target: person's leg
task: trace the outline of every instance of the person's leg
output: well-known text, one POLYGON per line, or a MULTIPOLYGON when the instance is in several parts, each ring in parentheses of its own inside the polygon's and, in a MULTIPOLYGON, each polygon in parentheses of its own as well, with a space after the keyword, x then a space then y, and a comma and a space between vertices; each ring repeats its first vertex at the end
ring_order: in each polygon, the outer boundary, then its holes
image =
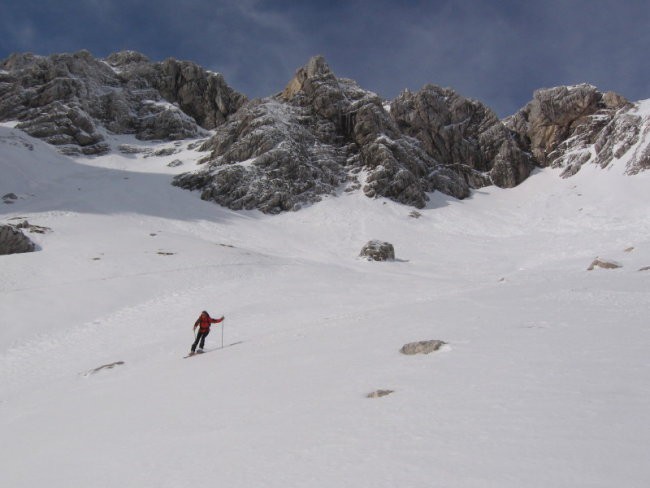
POLYGON ((196 336, 195 340, 191 347, 191 351, 194 352, 195 352, 197 346, 200 340, 202 335, 200 331, 199 331, 196 336))
POLYGON ((202 334, 201 335, 200 345, 199 348, 202 349, 203 349, 205 344, 205 340, 210 331, 208 331, 210 330, 206 331, 202 334))

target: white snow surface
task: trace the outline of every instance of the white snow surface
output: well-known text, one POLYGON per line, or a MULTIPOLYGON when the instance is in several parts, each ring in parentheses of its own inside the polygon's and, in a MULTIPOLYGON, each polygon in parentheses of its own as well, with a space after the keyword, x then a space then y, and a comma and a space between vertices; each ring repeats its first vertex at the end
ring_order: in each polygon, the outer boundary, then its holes
MULTIPOLYGON (((0 484, 4 487, 309 487, 602 488, 650 486, 650 271, 638 271, 650 264, 650 173, 624 177, 624 166, 584 167, 574 178, 560 179, 556 170, 541 169, 515 189, 483 188, 461 202, 437 193, 418 219, 409 216, 413 208, 355 193, 331 197, 300 211, 276 216, 226 210, 169 184, 173 175, 194 165, 200 154, 189 150, 163 158, 119 154, 73 159, 57 154, 53 148, 6 125, 0 128, 0 196, 13 192, 19 197, 13 205, 0 202, 0 223, 27 221, 52 230, 45 234, 28 234, 40 246, 38 252, 0 257, 0 484), (204 356, 183 360, 193 339, 192 326, 203 308, 226 322, 213 326, 204 356), (398 259, 386 263, 366 262, 356 256, 370 238, 393 243, 398 259), (404 343, 434 339, 446 341, 444 349, 428 355, 404 356, 398 351, 404 343), (621 263, 620 269, 586 271, 596 256, 621 263), (365 396, 379 388, 395 391, 379 399, 365 396), (185 161, 181 169, 166 166, 173 158, 185 161), (113 369, 91 370, 120 361, 113 369)), ((112 143, 135 142, 121 136, 112 143)))

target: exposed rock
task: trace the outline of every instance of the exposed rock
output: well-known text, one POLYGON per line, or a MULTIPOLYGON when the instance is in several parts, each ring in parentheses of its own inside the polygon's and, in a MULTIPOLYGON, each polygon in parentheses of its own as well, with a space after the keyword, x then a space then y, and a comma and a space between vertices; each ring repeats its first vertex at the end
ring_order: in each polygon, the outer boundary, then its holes
POLYGON ((436 351, 446 344, 444 341, 438 340, 429 340, 425 341, 422 341, 405 344, 400 350, 401 353, 407 355, 424 354, 428 354, 436 351))
POLYGON ((650 266, 646 266, 641 268, 637 271, 650 271, 650 266))
POLYGON ((383 196, 404 204, 423 207, 428 199, 426 193, 438 190, 462 199, 469 194, 468 186, 457 174, 428 155, 416 140, 405 136, 385 109, 383 102, 376 94, 361 89, 354 81, 335 77, 321 56, 311 59, 305 67, 300 69, 283 93, 282 98, 290 103, 312 108, 318 115, 334 123, 343 137, 354 142, 353 148, 358 150, 358 156, 351 154, 353 162, 362 166, 367 172, 366 184, 363 189, 368 197, 383 196))
POLYGON ((390 394, 394 393, 394 390, 381 389, 370 393, 366 395, 368 399, 369 398, 379 398, 390 395, 390 394))
POLYGON ((246 102, 246 97, 230 88, 221 74, 210 72, 195 64, 187 61, 180 61, 170 58, 160 63, 144 64, 140 63, 134 72, 149 82, 160 94, 167 101, 178 105, 181 111, 191 117, 202 127, 208 129, 213 129, 224 123, 227 117, 238 110, 246 102))
POLYGON ((27 230, 32 233, 44 234, 52 230, 48 227, 34 225, 30 224, 27 220, 23 220, 23 221, 13 226, 17 229, 23 229, 27 230))
POLYGON ((536 160, 542 166, 547 166, 553 164, 553 158, 548 156, 555 151, 561 143, 568 139, 572 131, 588 117, 599 111, 602 96, 592 85, 580 85, 572 87, 560 87, 538 90, 534 94, 534 99, 509 120, 509 125, 527 141, 536 160))
POLYGON ((606 126, 599 133, 593 146, 595 157, 592 162, 604 168, 614 161, 621 159, 627 159, 626 172, 631 175, 650 169, 650 115, 641 116, 636 108, 629 110, 622 110, 616 113, 606 126))
MULTIPOLYGON (((104 137, 107 133, 132 134, 143 140, 177 140, 209 134, 204 129, 214 130, 214 135, 199 145, 204 152, 199 170, 176 177, 173 184, 201 192, 201 197, 234 209, 258 209, 267 214, 295 210, 329 195, 360 190, 369 198, 382 197, 423 209, 431 192, 440 191, 457 198, 468 197, 470 190, 491 184, 509 188, 522 182, 535 166, 564 167, 563 176, 572 176, 587 162, 605 167, 620 159, 626 162, 629 175, 650 169, 650 119, 647 101, 633 105, 615 93, 602 93, 590 84, 538 90, 528 105, 503 122, 482 103, 464 98, 449 88, 427 85, 416 93, 406 91, 389 104, 349 79, 337 78, 322 57, 316 56, 296 72, 283 91, 275 96, 251 101, 230 88, 222 77, 190 62, 170 59, 155 63, 136 51, 121 51, 99 61, 86 51, 44 57, 17 53, 0 63, 0 121, 16 120, 18 128, 57 147, 67 155, 99 155, 111 150, 104 137)), ((126 154, 173 155, 179 148, 165 148, 162 153, 123 144, 118 150, 126 154)), ((194 142, 187 149, 200 147, 194 142)))
POLYGON ((393 245, 387 242, 383 242, 378 240, 371 240, 363 246, 359 255, 360 257, 364 257, 370 261, 380 261, 395 260, 395 253, 393 245))
POLYGON ((466 182, 455 172, 433 160, 420 146, 419 142, 400 133, 377 95, 361 89, 354 81, 336 78, 322 57, 315 57, 296 73, 283 92, 276 97, 254 100, 246 104, 224 124, 216 129, 216 134, 201 148, 212 152, 204 161, 208 165, 197 172, 178 176, 174 183, 185 188, 202 190, 202 198, 215 201, 232 209, 257 209, 269 213, 298 209, 302 205, 318 201, 322 195, 333 194, 340 185, 349 182, 360 186, 357 179, 350 175, 365 171, 364 193, 370 197, 383 196, 405 204, 423 207, 428 199, 427 192, 438 190, 461 198, 470 194, 466 182))
POLYGON ((604 168, 619 159, 627 159, 627 173, 634 174, 650 168, 650 117, 642 115, 638 105, 631 104, 621 96, 612 92, 602 93, 592 86, 585 84, 571 87, 560 87, 535 91, 534 100, 507 121, 506 125, 519 134, 519 139, 525 143, 540 166, 549 166, 565 168, 563 176, 568 177, 576 174, 585 163, 592 163, 604 168))
POLYGON ((597 267, 604 269, 614 269, 621 268, 622 265, 611 261, 607 261, 600 258, 596 258, 590 265, 587 269, 589 271, 593 270, 597 267))
POLYGON ((118 150, 123 154, 134 154, 151 153, 153 149, 143 147, 135 146, 127 144, 123 144, 118 146, 118 150))
POLYGON ((390 114, 402 132, 419 140, 426 151, 434 160, 451 167, 465 178, 468 184, 475 188, 493 184, 503 187, 514 187, 527 178, 534 166, 532 158, 523 149, 513 133, 501 123, 495 113, 480 102, 464 98, 449 88, 443 88, 433 85, 427 85, 416 94, 406 90, 391 103, 390 114))
MULTIPOLYGON (((192 63, 169 59, 161 63, 153 63, 141 54, 128 51, 109 56, 106 61, 95 59, 87 50, 71 54, 59 54, 46 57, 29 54, 14 54, 0 64, 0 120, 19 120, 17 127, 54 145, 79 147, 82 154, 99 154, 107 150, 102 133, 104 129, 115 133, 132 134, 143 140, 160 139, 170 140, 194 137, 201 133, 201 128, 212 129, 244 103, 245 97, 227 86, 221 75, 209 72, 192 63)), ((76 150, 66 147, 65 152, 72 153, 76 150)))
POLYGON ((344 149, 332 141, 336 138, 335 129, 330 122, 313 117, 304 109, 281 103, 273 99, 251 101, 229 119, 203 147, 211 150, 208 162, 201 171, 180 175, 173 183, 184 188, 202 190, 201 198, 214 201, 232 209, 258 209, 268 214, 297 209, 303 204, 316 202, 325 194, 332 194, 346 177, 345 166, 346 162, 344 149))
POLYGON ((176 147, 164 147, 156 150, 150 149, 144 152, 144 158, 155 157, 163 157, 172 155, 177 154, 182 151, 176 147))
POLYGON ((0 255, 4 255, 20 253, 33 252, 36 248, 35 244, 26 236, 25 236, 21 230, 11 225, 0 224, 0 255))

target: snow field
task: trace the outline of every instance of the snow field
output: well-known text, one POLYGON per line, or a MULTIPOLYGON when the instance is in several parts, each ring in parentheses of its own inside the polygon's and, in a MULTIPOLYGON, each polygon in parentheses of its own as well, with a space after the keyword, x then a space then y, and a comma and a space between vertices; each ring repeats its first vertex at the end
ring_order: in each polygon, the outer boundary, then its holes
POLYGON ((561 180, 553 170, 541 170, 515 190, 487 188, 460 202, 436 193, 420 218, 409 218, 410 208, 353 194, 328 199, 298 212, 271 217, 251 212, 233 213, 169 185, 171 174, 191 168, 198 154, 187 150, 164 159, 115 154, 77 161, 57 155, 48 146, 22 135, 35 148, 2 145, 0 195, 12 191, 21 197, 15 204, 0 207, 2 222, 20 216, 53 232, 32 236, 42 248, 36 253, 0 257, 0 433, 4 441, 0 469, 3 486, 176 487, 180 486, 287 487, 395 487, 444 486, 467 487, 645 487, 650 474, 645 458, 650 442, 649 273, 637 270, 650 264, 648 175, 622 176, 620 171, 584 167, 573 179, 561 180), (182 360, 192 341, 192 324, 202 309, 226 318, 222 351, 220 327, 214 325, 204 356, 182 360), (363 244, 374 237, 394 243, 398 260, 390 263, 369 263, 355 258, 363 244), (407 357, 397 352, 405 342, 441 338, 448 345, 431 355, 407 357), (596 255, 623 264, 621 269, 585 271, 596 255), (369 400, 365 395, 377 389, 395 390, 387 397, 369 400), (125 364, 89 374, 94 368, 117 361, 125 364), (179 158, 186 164, 170 169, 166 162, 179 158), (36 169, 24 178, 25 167, 36 169))

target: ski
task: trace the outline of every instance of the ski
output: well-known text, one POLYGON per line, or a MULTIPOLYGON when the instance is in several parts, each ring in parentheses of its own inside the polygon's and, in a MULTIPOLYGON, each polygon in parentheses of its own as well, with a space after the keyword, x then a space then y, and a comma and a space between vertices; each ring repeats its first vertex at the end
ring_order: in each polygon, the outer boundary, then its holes
POLYGON ((187 355, 182 358, 187 358, 203 354, 209 351, 198 351, 194 352, 191 352, 187 355))
POLYGON ((236 345, 240 344, 244 341, 239 341, 234 343, 228 344, 222 347, 215 348, 209 349, 204 349, 204 350, 200 352, 198 351, 194 353, 191 353, 183 357, 183 359, 192 357, 197 356, 211 352, 216 351, 236 345))

